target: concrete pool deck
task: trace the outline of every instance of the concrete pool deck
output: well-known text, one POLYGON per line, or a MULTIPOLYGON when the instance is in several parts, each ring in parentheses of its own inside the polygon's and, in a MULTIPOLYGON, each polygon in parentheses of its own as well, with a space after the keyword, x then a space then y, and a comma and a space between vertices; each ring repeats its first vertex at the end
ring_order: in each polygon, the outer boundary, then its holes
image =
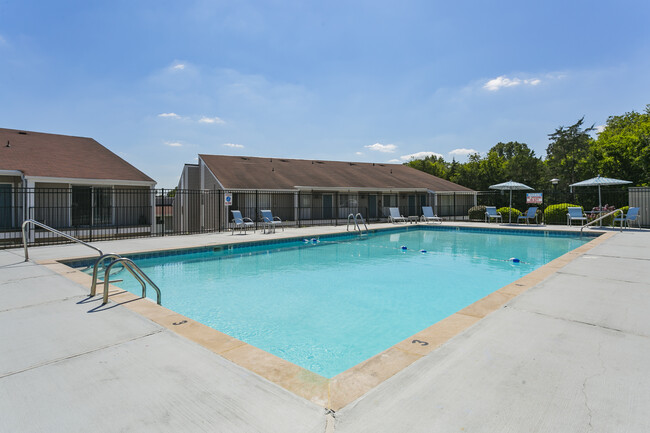
MULTIPOLYGON (((497 310, 334 413, 294 394, 116 303, 98 311, 99 299, 88 299, 87 288, 56 273, 51 267, 34 263, 77 256, 89 256, 92 251, 78 244, 30 248, 30 262, 24 263, 22 249, 0 250, 0 431, 221 431, 336 432, 384 431, 649 431, 650 425, 645 409, 650 405, 650 319, 647 314, 650 301, 650 231, 628 230, 613 234, 582 255, 578 254, 497 310)), ((340 231, 345 227, 318 227, 305 229, 291 229, 271 235, 251 234, 244 236, 222 234, 109 241, 93 243, 105 251, 126 252, 187 247, 286 236, 305 236, 340 231)))

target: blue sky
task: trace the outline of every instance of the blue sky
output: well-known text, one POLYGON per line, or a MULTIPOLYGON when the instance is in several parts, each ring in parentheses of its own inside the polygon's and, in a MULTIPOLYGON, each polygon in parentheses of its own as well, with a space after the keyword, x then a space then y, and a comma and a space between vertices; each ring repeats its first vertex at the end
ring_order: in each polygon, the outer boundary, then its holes
POLYGON ((522 2, 518 1, 246 1, 62 1, 0 0, 0 127, 92 137, 158 181, 158 187, 175 187, 184 163, 194 163, 198 153, 399 163, 423 152, 464 161, 468 151, 486 152, 499 141, 524 141, 539 155, 545 155, 549 135, 558 127, 571 125, 584 115, 587 124, 603 125, 608 116, 643 110, 650 101, 650 4, 647 0, 522 2))

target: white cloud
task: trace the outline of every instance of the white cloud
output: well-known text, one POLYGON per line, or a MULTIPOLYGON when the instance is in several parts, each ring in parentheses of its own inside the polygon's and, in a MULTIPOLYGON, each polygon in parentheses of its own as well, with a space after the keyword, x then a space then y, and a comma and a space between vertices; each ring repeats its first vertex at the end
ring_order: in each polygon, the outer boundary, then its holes
POLYGON ((602 133, 605 130, 606 126, 607 125, 599 125, 595 126, 595 129, 598 134, 602 133))
POLYGON ((453 150, 449 152, 449 155, 456 156, 467 156, 473 154, 479 153, 477 150, 473 149, 462 148, 458 148, 453 150))
POLYGON ((396 151, 397 146, 393 144, 386 144, 386 145, 378 143, 376 143, 372 145, 367 145, 363 147, 370 149, 368 150, 376 151, 384 153, 392 153, 396 151))
POLYGON ((4 39, 2 35, 0 35, 0 46, 7 45, 7 43, 5 39, 4 39))
POLYGON ((354 153, 356 154, 354 155, 360 156, 364 155, 364 153, 359 151, 354 153))
POLYGON ((509 78, 504 75, 487 81, 483 86, 483 88, 489 91, 497 91, 502 88, 523 85, 535 86, 541 83, 541 80, 536 78, 531 79, 509 78))
POLYGON ((400 156, 400 160, 403 161, 409 161, 412 159, 423 159, 426 157, 431 156, 435 156, 439 158, 443 158, 443 155, 435 152, 429 151, 420 151, 422 152, 418 152, 406 155, 400 156))
POLYGON ((183 145, 182 143, 178 142, 172 142, 166 141, 165 144, 172 147, 182 147, 183 145))
POLYGON ((392 159, 387 161, 389 163, 399 163, 403 162, 399 159, 392 159))
POLYGON ((180 116, 175 113, 171 112, 169 113, 164 113, 158 114, 158 117, 180 119, 180 116))
POLYGON ((226 122, 222 119, 218 117, 205 117, 205 116, 200 118, 198 122, 200 123, 217 124, 225 124, 226 122))
POLYGON ((244 145, 231 143, 225 143, 222 145, 228 147, 233 148, 244 148, 244 145))
POLYGON ((184 70, 186 66, 184 65, 186 64, 179 63, 172 66, 173 71, 174 70, 184 70))

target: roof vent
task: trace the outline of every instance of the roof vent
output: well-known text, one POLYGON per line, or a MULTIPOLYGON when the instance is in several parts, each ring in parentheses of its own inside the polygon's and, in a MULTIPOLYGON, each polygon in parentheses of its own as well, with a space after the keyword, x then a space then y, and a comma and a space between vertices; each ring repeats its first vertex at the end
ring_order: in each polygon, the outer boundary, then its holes
POLYGON ((282 159, 279 161, 284 162, 286 163, 287 162, 289 162, 289 161, 285 159, 282 159))
POLYGON ((241 157, 242 160, 249 160, 249 158, 245 157, 241 157))
POLYGON ((23 131, 18 131, 18 134, 23 135, 27 135, 27 132, 23 131))
POLYGON ((6 147, 9 148, 11 147, 10 142, 8 139, 7 142, 6 147))

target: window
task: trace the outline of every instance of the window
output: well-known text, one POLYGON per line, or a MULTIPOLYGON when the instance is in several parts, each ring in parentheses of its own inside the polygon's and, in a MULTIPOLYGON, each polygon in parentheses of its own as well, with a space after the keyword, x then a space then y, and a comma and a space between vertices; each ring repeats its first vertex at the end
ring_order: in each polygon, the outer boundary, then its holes
POLYGON ((112 209, 111 205, 112 195, 112 189, 108 187, 72 186, 71 199, 71 215, 73 227, 80 226, 99 225, 106 225, 112 223, 112 209))

